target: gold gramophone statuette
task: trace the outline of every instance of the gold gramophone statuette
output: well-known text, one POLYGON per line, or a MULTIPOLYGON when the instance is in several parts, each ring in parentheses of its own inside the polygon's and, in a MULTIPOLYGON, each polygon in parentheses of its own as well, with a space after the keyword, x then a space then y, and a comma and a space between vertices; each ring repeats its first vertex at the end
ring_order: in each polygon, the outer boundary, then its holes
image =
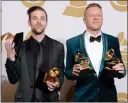
POLYGON ((118 59, 114 53, 114 49, 110 49, 106 54, 105 68, 107 69, 111 69, 112 67, 113 66, 119 63, 120 63, 119 57, 118 59))
POLYGON ((78 64, 82 65, 84 69, 85 68, 92 69, 89 65, 89 61, 87 57, 84 57, 81 53, 77 52, 75 58, 75 62, 78 64))
POLYGON ((55 83, 55 82, 59 82, 59 80, 57 76, 59 75, 60 71, 58 68, 53 68, 49 70, 47 74, 46 72, 43 80, 43 82, 49 81, 55 83))

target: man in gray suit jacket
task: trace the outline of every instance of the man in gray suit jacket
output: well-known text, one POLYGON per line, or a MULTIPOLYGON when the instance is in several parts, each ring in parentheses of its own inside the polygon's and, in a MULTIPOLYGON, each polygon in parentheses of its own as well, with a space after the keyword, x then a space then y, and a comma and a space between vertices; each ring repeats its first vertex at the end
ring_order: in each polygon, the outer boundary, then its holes
POLYGON ((60 89, 64 79, 64 72, 63 74, 64 66, 64 48, 63 44, 45 35, 45 30, 47 26, 47 19, 48 19, 46 11, 41 7, 37 6, 32 6, 34 7, 29 8, 27 12, 29 16, 28 24, 31 26, 32 36, 21 44, 20 43, 18 53, 15 49, 15 43, 12 41, 15 39, 11 38, 7 39, 5 45, 7 52, 7 60, 5 65, 9 81, 12 84, 19 82, 18 85, 15 97, 15 102, 54 102, 59 101, 59 96, 58 92, 60 89), (59 75, 56 77, 59 79, 53 82, 49 80, 43 83, 43 79, 46 72, 54 68, 58 68, 59 70, 59 75))

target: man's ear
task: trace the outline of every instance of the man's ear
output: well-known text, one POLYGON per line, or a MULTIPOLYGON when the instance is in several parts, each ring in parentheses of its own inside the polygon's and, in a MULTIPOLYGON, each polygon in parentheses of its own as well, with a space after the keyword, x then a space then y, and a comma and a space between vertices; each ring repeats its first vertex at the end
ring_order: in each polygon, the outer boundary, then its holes
POLYGON ((31 23, 30 25, 30 20, 28 20, 28 24, 30 27, 31 23))
POLYGON ((84 24, 86 24, 86 20, 84 16, 83 20, 84 24))
POLYGON ((46 24, 46 28, 48 25, 48 21, 46 24))

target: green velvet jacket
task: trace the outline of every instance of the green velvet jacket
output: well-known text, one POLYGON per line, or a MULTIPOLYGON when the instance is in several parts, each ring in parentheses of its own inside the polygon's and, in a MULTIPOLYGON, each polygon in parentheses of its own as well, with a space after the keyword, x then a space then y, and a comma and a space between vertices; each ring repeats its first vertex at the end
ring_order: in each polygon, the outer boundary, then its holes
MULTIPOLYGON (((120 59, 121 63, 122 61, 119 44, 118 38, 115 37, 104 33, 102 33, 103 47, 103 51, 101 64, 99 70, 99 75, 97 76, 95 71, 95 67, 92 66, 91 60, 89 64, 92 69, 92 72, 88 72, 85 70, 86 71, 81 71, 79 76, 77 77, 72 74, 73 67, 75 63, 75 56, 78 51, 84 55, 84 56, 89 58, 90 59, 86 50, 86 46, 84 37, 86 30, 84 33, 70 39, 66 42, 67 47, 66 64, 65 74, 67 78, 67 79, 72 80, 76 80, 76 85, 75 96, 74 101, 79 102, 116 102, 117 100, 117 93, 116 88, 114 82, 114 77, 109 76, 108 72, 105 71, 104 66, 105 62, 105 58, 107 51, 111 49, 111 48, 114 49, 115 53, 115 55, 120 59)), ((124 73, 118 74, 120 75, 116 78, 123 78, 126 74, 126 70, 124 66, 124 73)), ((96 49, 95 47, 94 50, 96 49)))

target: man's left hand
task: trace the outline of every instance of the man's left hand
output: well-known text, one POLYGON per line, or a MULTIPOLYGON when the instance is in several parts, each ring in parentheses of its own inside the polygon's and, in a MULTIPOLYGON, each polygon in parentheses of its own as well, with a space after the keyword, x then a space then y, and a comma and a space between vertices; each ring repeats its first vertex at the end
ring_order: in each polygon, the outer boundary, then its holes
POLYGON ((124 70, 123 64, 121 63, 117 64, 116 65, 112 67, 112 69, 117 71, 124 70))

